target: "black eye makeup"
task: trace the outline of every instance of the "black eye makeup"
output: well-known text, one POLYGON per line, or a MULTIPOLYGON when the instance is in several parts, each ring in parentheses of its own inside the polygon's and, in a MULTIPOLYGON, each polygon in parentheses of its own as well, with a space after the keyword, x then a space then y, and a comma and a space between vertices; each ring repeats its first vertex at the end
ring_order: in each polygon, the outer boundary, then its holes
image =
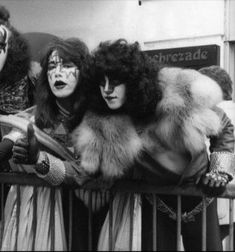
POLYGON ((70 68, 75 67, 77 66, 72 62, 67 62, 63 63, 61 62, 57 62, 51 61, 53 62, 49 62, 48 67, 48 71, 55 69, 57 66, 57 65, 61 65, 62 68, 68 68, 66 69, 70 68))
POLYGON ((0 52, 1 50, 5 51, 6 43, 1 43, 0 41, 0 52))
MULTIPOLYGON (((122 84, 122 82, 118 80, 114 80, 110 79, 112 80, 109 79, 109 85, 112 89, 113 88, 122 84)), ((100 86, 104 87, 106 83, 106 79, 102 79, 99 84, 100 86)))

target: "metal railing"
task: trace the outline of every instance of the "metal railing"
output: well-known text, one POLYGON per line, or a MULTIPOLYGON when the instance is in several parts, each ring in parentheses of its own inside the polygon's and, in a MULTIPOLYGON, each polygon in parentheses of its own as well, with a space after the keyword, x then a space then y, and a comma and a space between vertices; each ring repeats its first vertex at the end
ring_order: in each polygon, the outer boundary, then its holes
MULTIPOLYGON (((157 252, 157 230, 156 225, 157 221, 157 207, 158 203, 157 199, 157 195, 177 195, 177 250, 180 251, 182 249, 181 238, 182 210, 181 205, 181 200, 182 196, 198 196, 202 198, 203 205, 202 216, 202 251, 206 251, 206 204, 205 202, 207 195, 199 188, 192 186, 177 187, 173 186, 165 186, 157 187, 159 186, 145 184, 130 180, 121 180, 116 182, 110 191, 109 206, 109 249, 113 250, 113 211, 114 213, 113 205, 114 193, 119 192, 135 194, 147 194, 152 195, 153 203, 153 228, 153 250, 157 252)), ((19 231, 18 229, 19 225, 18 224, 20 213, 20 206, 21 202, 20 193, 20 186, 29 185, 34 187, 33 194, 33 228, 34 232, 33 243, 33 251, 34 249, 36 228, 37 226, 37 187, 45 186, 51 188, 51 192, 50 196, 51 206, 50 224, 51 228, 51 251, 54 251, 55 237, 55 197, 55 193, 56 187, 52 187, 46 182, 32 174, 14 173, 0 173, 0 188, 1 192, 0 207, 1 212, 0 241, 0 248, 2 243, 4 224, 5 219, 4 212, 4 208, 6 191, 6 185, 17 185, 17 225, 16 236, 19 231)), ((233 243, 234 229, 233 223, 234 209, 233 199, 235 198, 235 184, 229 184, 223 193, 218 196, 221 198, 228 198, 230 203, 229 216, 230 220, 229 229, 229 243, 230 251, 233 251, 234 245, 233 243)), ((72 193, 75 188, 69 188, 69 228, 67 236, 68 251, 72 251, 72 227, 73 223, 72 219, 73 211, 73 204, 72 193)), ((92 196, 89 192, 88 199, 88 231, 89 229, 88 238, 88 250, 92 250, 92 214, 92 196)), ((130 236, 132 238, 133 230, 133 217, 130 220, 130 236)), ((133 241, 130 237, 129 243, 129 249, 131 252, 133 245, 133 241)), ((91 192, 97 189, 90 186, 85 189, 91 192)), ((17 250, 17 242, 16 244, 15 250, 17 250)), ((134 202, 129 203, 133 206, 134 202)))

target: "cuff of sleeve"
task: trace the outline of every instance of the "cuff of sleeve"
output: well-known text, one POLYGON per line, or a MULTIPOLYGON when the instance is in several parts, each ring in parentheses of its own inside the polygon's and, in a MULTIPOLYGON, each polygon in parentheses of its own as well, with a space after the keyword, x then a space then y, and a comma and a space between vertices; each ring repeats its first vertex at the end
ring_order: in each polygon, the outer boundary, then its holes
POLYGON ((10 133, 4 136, 3 136, 2 140, 6 139, 10 140, 15 143, 18 139, 23 137, 23 133, 19 131, 15 130, 12 130, 10 133))
POLYGON ((210 156, 210 171, 218 172, 219 173, 223 174, 227 174, 230 182, 232 180, 234 176, 235 164, 235 157, 234 153, 226 152, 213 152, 210 156))
MULTIPOLYGON (((65 178, 65 167, 63 162, 59 159, 47 153, 46 154, 49 160, 49 170, 47 174, 43 175, 37 172, 37 176, 43 179, 49 183, 54 186, 58 186, 58 185, 62 184, 65 178)), ((38 162, 36 163, 38 163, 43 159, 43 155, 40 151, 38 162)))

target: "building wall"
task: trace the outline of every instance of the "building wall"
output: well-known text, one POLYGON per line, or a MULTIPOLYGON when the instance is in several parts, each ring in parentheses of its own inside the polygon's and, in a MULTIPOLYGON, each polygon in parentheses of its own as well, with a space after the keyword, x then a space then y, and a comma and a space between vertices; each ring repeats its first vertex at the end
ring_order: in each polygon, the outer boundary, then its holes
POLYGON ((214 43, 222 45, 222 41, 224 32, 224 0, 142 0, 140 6, 138 0, 1 0, 1 4, 5 5, 10 11, 12 24, 22 32, 29 32, 33 31, 46 32, 64 37, 77 36, 83 39, 88 45, 91 50, 101 41, 110 39, 125 38, 131 41, 139 41, 145 50, 152 49, 176 47, 214 43))

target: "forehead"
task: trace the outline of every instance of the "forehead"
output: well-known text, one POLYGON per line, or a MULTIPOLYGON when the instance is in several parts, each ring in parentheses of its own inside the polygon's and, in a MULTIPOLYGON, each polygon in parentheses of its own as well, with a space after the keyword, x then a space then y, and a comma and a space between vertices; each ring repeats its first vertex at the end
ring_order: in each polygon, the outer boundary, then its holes
POLYGON ((49 57, 49 62, 62 62, 63 60, 60 56, 58 51, 57 50, 53 50, 49 57))

